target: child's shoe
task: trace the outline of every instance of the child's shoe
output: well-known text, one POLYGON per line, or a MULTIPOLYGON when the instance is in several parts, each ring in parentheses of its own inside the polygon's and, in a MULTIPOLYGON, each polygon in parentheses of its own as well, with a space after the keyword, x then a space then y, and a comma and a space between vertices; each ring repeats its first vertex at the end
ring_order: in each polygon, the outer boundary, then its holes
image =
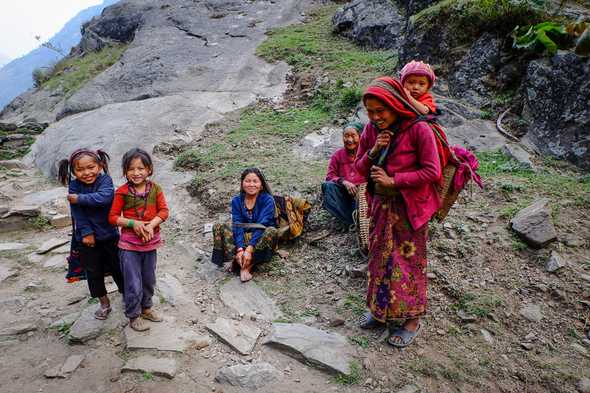
POLYGON ((148 309, 150 310, 145 310, 141 313, 141 317, 144 319, 154 322, 159 322, 164 321, 162 317, 158 312, 153 309, 148 309))
POLYGON ((142 318, 138 317, 137 318, 130 320, 130 324, 129 324, 132 329, 139 332, 145 331, 150 329, 149 325, 148 325, 142 318))

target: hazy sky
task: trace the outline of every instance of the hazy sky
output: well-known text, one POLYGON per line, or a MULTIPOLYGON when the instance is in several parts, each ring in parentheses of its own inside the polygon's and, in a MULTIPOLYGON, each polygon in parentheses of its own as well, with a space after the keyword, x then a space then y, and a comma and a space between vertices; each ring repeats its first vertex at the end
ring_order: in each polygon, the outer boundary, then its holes
POLYGON ((35 35, 40 35, 43 42, 50 38, 62 28, 64 24, 80 11, 91 6, 102 3, 102 0, 0 0, 0 53, 13 59, 27 53, 40 44, 34 39, 35 35))

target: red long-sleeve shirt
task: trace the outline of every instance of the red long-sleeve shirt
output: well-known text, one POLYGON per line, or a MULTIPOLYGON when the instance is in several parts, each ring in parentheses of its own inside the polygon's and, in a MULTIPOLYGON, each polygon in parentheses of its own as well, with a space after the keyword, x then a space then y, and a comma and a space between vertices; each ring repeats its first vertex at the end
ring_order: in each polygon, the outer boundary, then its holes
POLYGON ((359 173, 355 167, 354 163, 354 159, 349 156, 345 148, 341 148, 334 153, 331 158, 329 163, 326 181, 331 181, 336 182, 340 179, 348 181, 356 185, 366 182, 366 179, 361 175, 359 173))
MULTIPOLYGON (((397 136, 394 151, 388 155, 384 168, 387 174, 393 177, 395 184, 395 188, 399 190, 406 204, 409 221, 414 229, 418 229, 427 222, 440 206, 440 198, 435 187, 441 176, 441 166, 434 134, 428 124, 421 122, 417 122, 397 136)), ((365 128, 359 144, 355 166, 361 175, 368 176, 373 163, 367 154, 375 144, 379 132, 370 122, 365 128)), ((407 126, 407 122, 399 127, 403 130, 407 126)))

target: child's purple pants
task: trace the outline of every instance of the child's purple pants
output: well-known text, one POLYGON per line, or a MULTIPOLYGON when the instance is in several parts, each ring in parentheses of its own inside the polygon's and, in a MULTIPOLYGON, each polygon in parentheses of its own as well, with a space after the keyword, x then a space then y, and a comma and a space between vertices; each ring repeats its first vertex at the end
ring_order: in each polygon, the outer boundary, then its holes
POLYGON ((124 278, 124 292, 123 296, 125 304, 125 314, 128 318, 133 319, 138 317, 143 309, 147 309, 153 307, 152 298, 156 281, 155 273, 156 269, 157 252, 155 250, 143 252, 125 250, 121 249, 119 254, 122 274, 124 278))

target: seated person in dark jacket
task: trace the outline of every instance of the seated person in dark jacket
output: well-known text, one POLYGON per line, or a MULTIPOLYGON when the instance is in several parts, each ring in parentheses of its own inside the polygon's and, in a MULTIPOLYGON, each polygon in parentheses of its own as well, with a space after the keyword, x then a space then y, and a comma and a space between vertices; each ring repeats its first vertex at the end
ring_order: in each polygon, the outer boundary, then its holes
POLYGON ((239 269, 241 281, 245 282, 252 279, 251 269, 256 264, 270 261, 277 244, 277 220, 275 210, 275 203, 269 187, 262 173, 256 168, 248 168, 242 174, 240 184, 240 194, 235 196, 232 200, 232 226, 225 224, 216 224, 213 229, 214 246, 212 256, 212 262, 220 266, 225 263, 226 270, 230 271, 239 269))
POLYGON ((322 183, 323 203, 323 207, 334 216, 342 222, 350 226, 353 224, 352 214, 356 206, 356 196, 358 189, 358 185, 367 181, 358 173, 354 165, 356 154, 360 139, 360 135, 363 129, 363 124, 355 122, 345 126, 343 130, 343 141, 344 147, 336 151, 331 157, 326 178, 326 182, 322 183))

